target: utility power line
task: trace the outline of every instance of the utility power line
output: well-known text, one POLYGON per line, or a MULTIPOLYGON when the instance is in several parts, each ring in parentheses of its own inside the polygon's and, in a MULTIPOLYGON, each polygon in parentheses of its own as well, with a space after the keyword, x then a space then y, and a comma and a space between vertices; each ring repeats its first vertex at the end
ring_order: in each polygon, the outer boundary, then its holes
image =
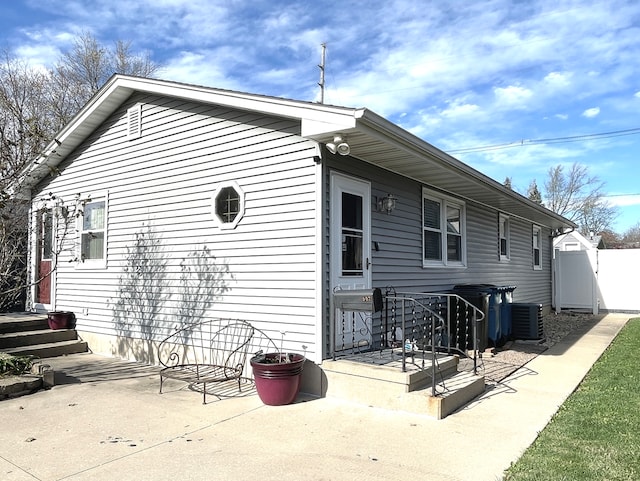
POLYGON ((590 134, 562 137, 527 140, 523 139, 519 141, 507 143, 457 149, 448 151, 448 153, 453 154, 480 152, 535 145, 554 144, 576 142, 592 140, 596 140, 629 135, 635 135, 640 134, 640 127, 630 129, 590 134))

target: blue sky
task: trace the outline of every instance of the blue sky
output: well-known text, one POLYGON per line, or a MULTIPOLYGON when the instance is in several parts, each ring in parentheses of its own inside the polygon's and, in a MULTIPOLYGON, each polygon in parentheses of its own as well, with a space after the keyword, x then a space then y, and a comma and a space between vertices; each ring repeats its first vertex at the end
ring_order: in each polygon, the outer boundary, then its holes
POLYGON ((613 228, 620 233, 640 222, 640 3, 636 0, 429 0, 295 1, 281 0, 16 0, 0 2, 0 46, 36 65, 51 66, 79 32, 87 31, 108 46, 117 39, 130 40, 135 50, 148 50, 155 61, 164 65, 159 78, 303 100, 317 100, 321 43, 327 43, 325 103, 370 109, 499 181, 512 176, 514 188, 523 193, 533 178, 541 187, 550 166, 579 162, 604 181, 609 203, 619 206, 620 214, 613 228))

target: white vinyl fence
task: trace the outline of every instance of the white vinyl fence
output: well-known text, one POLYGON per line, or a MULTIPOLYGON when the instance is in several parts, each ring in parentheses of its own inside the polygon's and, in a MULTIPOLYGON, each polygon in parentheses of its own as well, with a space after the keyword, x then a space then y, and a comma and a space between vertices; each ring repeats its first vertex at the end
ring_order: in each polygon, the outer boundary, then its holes
POLYGON ((612 250, 568 251, 555 251, 555 304, 556 310, 571 308, 576 309, 589 309, 596 314, 599 310, 612 311, 623 311, 640 312, 640 249, 630 249, 612 250))

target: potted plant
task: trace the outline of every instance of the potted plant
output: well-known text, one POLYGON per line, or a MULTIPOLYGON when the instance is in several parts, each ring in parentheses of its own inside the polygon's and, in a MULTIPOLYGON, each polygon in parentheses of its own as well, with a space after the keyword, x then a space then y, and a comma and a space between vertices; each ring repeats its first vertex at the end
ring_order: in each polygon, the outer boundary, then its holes
POLYGON ((48 322, 49 328, 53 330, 75 328, 75 313, 68 311, 53 311, 48 313, 48 322))
POLYGON ((275 352, 266 354, 259 352, 250 359, 257 393, 264 404, 276 406, 289 404, 293 402, 298 394, 303 366, 306 359, 302 354, 275 352))

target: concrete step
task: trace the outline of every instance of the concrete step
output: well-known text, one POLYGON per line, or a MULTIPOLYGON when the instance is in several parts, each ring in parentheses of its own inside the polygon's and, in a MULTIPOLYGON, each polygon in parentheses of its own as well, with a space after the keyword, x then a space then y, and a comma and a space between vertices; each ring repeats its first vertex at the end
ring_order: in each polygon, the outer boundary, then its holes
POLYGON ((77 339, 77 334, 75 330, 71 329, 64 329, 52 330, 47 328, 40 330, 29 330, 25 331, 0 334, 0 350, 11 348, 41 344, 46 344, 77 339))
POLYGON ((420 357, 416 356, 408 363, 406 373, 401 370, 401 359, 385 359, 382 355, 376 363, 376 354, 367 357, 359 355, 346 359, 324 361, 321 366, 327 379, 326 396, 338 398, 375 407, 425 414, 441 420, 485 391, 484 377, 457 371, 458 357, 439 355, 434 368, 428 360, 424 364, 420 357), (432 395, 431 373, 435 373, 436 383, 436 396, 432 395))
POLYGON ((15 314, 2 313, 4 314, 0 314, 0 334, 37 330, 48 329, 48 325, 47 316, 26 313, 15 314))
POLYGON ((322 367, 328 377, 334 380, 334 393, 345 388, 349 391, 360 388, 367 389, 374 383, 378 389, 393 389, 395 393, 399 389, 405 392, 409 392, 421 389, 431 384, 432 372, 436 373, 436 379, 442 379, 456 372, 459 360, 456 356, 438 355, 434 370, 430 359, 422 360, 420 356, 406 357, 406 371, 402 372, 402 357, 396 353, 385 352, 381 355, 375 352, 341 358, 334 360, 324 361, 322 367), (343 382, 348 383, 342 387, 343 382))
POLYGON ((75 339, 64 341, 16 347, 5 349, 2 351, 13 355, 31 355, 40 358, 56 357, 71 354, 86 352, 88 351, 88 344, 84 341, 75 339))
POLYGON ((42 376, 27 374, 20 376, 13 376, 10 378, 0 378, 0 400, 13 397, 17 397, 25 394, 29 394, 37 391, 43 387, 43 380, 42 376))

